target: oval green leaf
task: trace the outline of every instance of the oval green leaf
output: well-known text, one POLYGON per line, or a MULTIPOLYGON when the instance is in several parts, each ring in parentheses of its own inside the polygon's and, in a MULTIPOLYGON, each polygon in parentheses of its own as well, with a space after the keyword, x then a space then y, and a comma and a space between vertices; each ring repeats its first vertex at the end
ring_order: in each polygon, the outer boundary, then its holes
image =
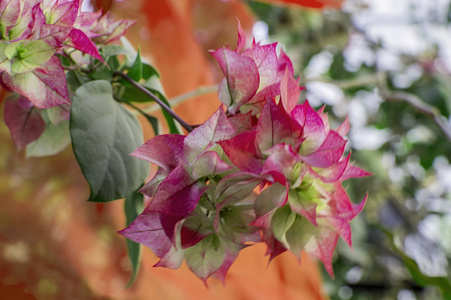
POLYGON ((143 143, 142 129, 136 117, 114 100, 112 86, 108 81, 99 80, 89 82, 83 85, 76 91, 71 108, 70 130, 74 152, 83 173, 91 188, 91 193, 89 201, 104 202, 124 198, 140 187, 146 179, 149 169, 149 163, 128 155, 143 143))

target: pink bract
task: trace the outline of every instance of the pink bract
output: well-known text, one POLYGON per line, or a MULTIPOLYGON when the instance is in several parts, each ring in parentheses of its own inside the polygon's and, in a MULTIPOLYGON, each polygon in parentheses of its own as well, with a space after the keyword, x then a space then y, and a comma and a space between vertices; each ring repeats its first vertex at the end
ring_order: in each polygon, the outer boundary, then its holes
POLYGON ((17 100, 10 98, 6 99, 5 104, 4 116, 5 122, 9 129, 13 140, 16 146, 17 151, 21 151, 26 145, 35 140, 38 139, 45 129, 45 122, 42 118, 40 113, 25 97, 21 96, 17 100))
POLYGON ((298 101, 301 88, 297 85, 297 81, 293 79, 293 67, 291 62, 282 50, 278 56, 276 50, 276 44, 262 45, 253 41, 249 48, 245 48, 246 42, 246 35, 238 22, 238 42, 237 49, 234 51, 224 47, 210 52, 218 62, 224 75, 226 76, 220 84, 218 95, 219 99, 227 106, 228 110, 231 114, 235 114, 240 111, 244 113, 251 110, 257 115, 265 103, 267 99, 273 98, 277 96, 282 97, 282 102, 289 113, 298 101), (247 104, 252 104, 250 108, 247 104))

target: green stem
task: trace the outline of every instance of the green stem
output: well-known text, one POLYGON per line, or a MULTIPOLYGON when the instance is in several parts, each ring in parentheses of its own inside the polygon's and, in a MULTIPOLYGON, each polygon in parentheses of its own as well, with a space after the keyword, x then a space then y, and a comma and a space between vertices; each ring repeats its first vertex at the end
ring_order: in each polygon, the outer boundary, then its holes
POLYGON ((415 95, 405 92, 394 92, 386 91, 381 94, 387 101, 394 102, 404 102, 411 106, 418 112, 426 116, 432 120, 440 130, 447 139, 451 142, 451 128, 444 117, 437 108, 426 103, 422 99, 415 95))
POLYGON ((157 104, 173 117, 183 128, 189 132, 193 131, 193 127, 187 123, 177 115, 174 111, 151 92, 142 86, 127 75, 121 72, 115 71, 113 74, 121 77, 145 94, 149 97, 153 99, 157 104))

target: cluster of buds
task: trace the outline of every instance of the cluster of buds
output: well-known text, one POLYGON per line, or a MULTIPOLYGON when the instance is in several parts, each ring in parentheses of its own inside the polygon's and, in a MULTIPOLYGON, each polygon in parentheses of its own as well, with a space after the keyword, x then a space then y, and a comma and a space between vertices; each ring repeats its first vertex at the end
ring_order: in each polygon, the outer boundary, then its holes
POLYGON ((218 62, 225 76, 219 87, 218 95, 223 105, 205 122, 187 135, 170 134, 157 136, 138 148, 132 155, 160 166, 158 172, 140 191, 150 198, 150 203, 131 225, 119 233, 152 249, 160 259, 156 266, 178 268, 184 258, 193 272, 205 282, 210 276, 224 280, 228 270, 242 249, 252 243, 265 242, 271 259, 288 250, 300 258, 300 251, 306 251, 323 262, 328 272, 332 275, 332 256, 339 236, 351 246, 350 222, 362 209, 365 201, 353 205, 342 185, 343 180, 369 175, 350 162, 350 155, 344 155, 347 142, 344 138, 349 128, 347 119, 335 130, 330 129, 327 116, 322 109, 315 111, 308 103, 298 104, 301 89, 293 76, 293 65, 283 51, 277 56, 276 44, 262 45, 254 42, 245 50, 246 36, 239 25, 237 50, 222 48, 211 52, 218 62))

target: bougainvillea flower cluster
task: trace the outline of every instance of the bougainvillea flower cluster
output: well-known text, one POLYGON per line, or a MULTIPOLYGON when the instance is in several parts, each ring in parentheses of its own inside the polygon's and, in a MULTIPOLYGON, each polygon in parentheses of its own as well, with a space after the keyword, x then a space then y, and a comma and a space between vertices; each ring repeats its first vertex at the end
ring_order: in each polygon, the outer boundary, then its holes
POLYGON ((69 118, 67 105, 71 104, 66 78, 66 73, 60 59, 64 56, 73 59, 67 54, 73 50, 77 50, 103 62, 97 46, 116 40, 123 35, 134 22, 129 20, 115 21, 109 13, 102 16, 102 12, 81 12, 82 0, 0 0, 0 83, 10 91, 15 92, 21 96, 17 103, 14 99, 7 101, 5 119, 19 151, 27 144, 37 139, 42 133, 45 128, 44 121, 33 108, 42 109, 63 105, 60 113, 64 120, 69 118), (36 122, 21 122, 22 119, 28 121, 28 116, 31 112, 36 122), (26 101, 32 102, 27 105, 26 101))
POLYGON ((81 12, 82 0, 33 0, 0 0, 0 32, 1 36, 0 45, 0 66, 1 78, 3 85, 27 98, 38 108, 48 108, 63 104, 70 104, 64 70, 56 53, 63 48, 78 50, 95 58, 102 61, 98 48, 91 38, 101 38, 105 41, 113 40, 124 33, 131 24, 129 20, 124 20, 119 23, 115 22, 108 16, 101 17, 102 12, 81 12))
POLYGON ((344 137, 349 129, 347 119, 335 130, 329 128, 328 118, 322 109, 315 111, 308 103, 298 104, 301 89, 293 76, 293 65, 283 51, 277 56, 276 44, 262 45, 254 42, 246 49, 246 37, 239 25, 237 50, 222 48, 212 52, 225 76, 219 87, 218 95, 223 104, 208 120, 187 135, 171 134, 157 136, 138 148, 132 155, 158 165, 160 170, 140 191, 151 198, 150 203, 131 225, 121 231, 123 235, 152 249, 160 259, 156 266, 178 268, 184 258, 193 272, 205 282, 210 276, 224 280, 228 270, 243 248, 255 242, 265 242, 271 259, 288 250, 300 258, 300 251, 306 251, 323 262, 328 272, 332 275, 332 255, 339 237, 351 245, 350 221, 362 210, 365 200, 358 204, 352 204, 342 184, 346 179, 367 176, 367 172, 353 165, 349 155, 344 155, 347 142, 344 137))

